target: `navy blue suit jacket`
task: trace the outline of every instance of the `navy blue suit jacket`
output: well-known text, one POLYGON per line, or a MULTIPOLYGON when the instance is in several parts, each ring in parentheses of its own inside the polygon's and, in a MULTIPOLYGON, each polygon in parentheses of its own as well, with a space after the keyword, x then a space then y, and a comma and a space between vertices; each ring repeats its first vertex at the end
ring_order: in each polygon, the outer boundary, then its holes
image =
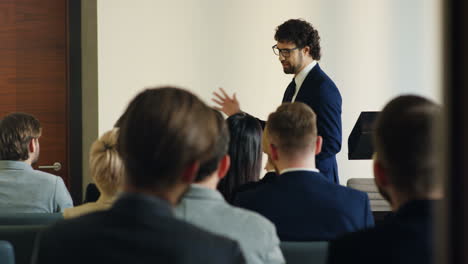
POLYGON ((373 226, 374 223, 367 194, 359 191, 336 184, 330 182, 319 173, 310 171, 290 171, 282 174, 274 181, 254 189, 243 192, 237 194, 234 204, 241 207, 258 212, 273 222, 276 226, 279 237, 282 241, 316 241, 331 240, 343 234, 373 226))
POLYGON ((438 202, 427 200, 417 200, 406 203, 396 213, 385 219, 385 221, 374 228, 346 235, 330 243, 329 249, 328 260, 328 264, 350 263, 371 264, 369 263, 392 264, 426 264, 433 263, 433 208, 438 202))
MULTIPOLYGON (((323 137, 323 144, 321 153, 316 158, 316 165, 322 174, 332 182, 339 183, 336 155, 341 149, 342 135, 342 124, 341 120, 342 104, 342 99, 339 90, 331 79, 322 70, 317 63, 309 73, 302 84, 296 97, 295 101, 305 103, 313 109, 317 116, 317 122, 318 134, 323 137)), ((282 102, 286 102, 286 91, 282 102)))

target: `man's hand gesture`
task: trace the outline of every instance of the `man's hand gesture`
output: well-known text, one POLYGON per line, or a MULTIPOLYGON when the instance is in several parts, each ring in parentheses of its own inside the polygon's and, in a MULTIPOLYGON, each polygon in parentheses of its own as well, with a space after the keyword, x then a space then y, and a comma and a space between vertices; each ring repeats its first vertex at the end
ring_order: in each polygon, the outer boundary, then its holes
POLYGON ((216 98, 212 98, 212 101, 219 105, 214 107, 216 110, 221 111, 227 115, 230 116, 235 114, 241 112, 240 107, 240 105, 236 97, 236 96, 235 92, 232 97, 229 97, 225 91, 224 92, 223 88, 219 88, 221 95, 215 91, 213 94, 216 98))

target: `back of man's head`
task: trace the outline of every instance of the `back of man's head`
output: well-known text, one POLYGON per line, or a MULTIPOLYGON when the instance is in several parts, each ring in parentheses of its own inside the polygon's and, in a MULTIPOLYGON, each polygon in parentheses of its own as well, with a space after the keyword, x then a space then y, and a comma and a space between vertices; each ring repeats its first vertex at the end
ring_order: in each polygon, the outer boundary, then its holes
POLYGON ((28 148, 30 141, 34 138, 39 138, 41 134, 41 126, 39 121, 34 116, 24 113, 13 113, 4 117, 0 124, 0 160, 4 160, 23 161, 29 159, 29 148, 28 148))
POLYGON ((197 162, 201 164, 207 160, 212 152, 219 132, 216 123, 215 113, 193 94, 181 89, 170 87, 161 87, 146 90, 137 95, 131 102, 124 114, 125 118, 121 121, 118 142, 118 148, 127 172, 127 185, 137 189, 160 191, 168 191, 182 180, 182 174, 185 168, 197 162))
POLYGON ((298 102, 292 103, 285 103, 278 107, 277 110, 269 115, 266 125, 266 133, 268 138, 267 142, 274 145, 283 153, 290 158, 294 158, 309 153, 313 156, 317 136, 316 115, 312 109, 304 103, 298 102))
POLYGON ((388 103, 379 115, 375 123, 374 142, 376 153, 376 161, 380 163, 387 173, 388 177, 395 189, 402 193, 416 197, 423 197, 435 189, 437 182, 434 178, 438 163, 438 159, 436 151, 436 122, 440 116, 441 108, 433 102, 422 97, 411 95, 406 95, 395 98, 388 103))
POLYGON ((217 128, 219 132, 219 135, 216 141, 214 149, 208 161, 200 165, 200 169, 199 170, 196 179, 195 177, 195 182, 203 182, 206 178, 214 173, 218 167, 219 163, 224 156, 227 155, 229 145, 230 137, 229 131, 225 120, 222 115, 219 111, 213 110, 216 115, 216 120, 217 128))

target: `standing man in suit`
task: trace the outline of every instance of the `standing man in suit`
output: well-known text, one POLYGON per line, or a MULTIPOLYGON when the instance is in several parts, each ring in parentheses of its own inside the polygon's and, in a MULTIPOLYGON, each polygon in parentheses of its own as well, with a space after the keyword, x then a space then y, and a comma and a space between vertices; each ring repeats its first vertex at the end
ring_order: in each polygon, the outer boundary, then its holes
POLYGON ((47 264, 60 263, 78 264, 87 263, 141 263, 245 263, 238 244, 231 240, 215 235, 175 218, 172 210, 197 174, 199 165, 207 160, 212 152, 219 134, 214 112, 195 96, 184 90, 168 87, 144 90, 133 99, 127 109, 119 130, 118 149, 126 169, 124 193, 109 210, 93 213, 74 219, 60 222, 46 230, 42 234, 34 256, 35 262, 47 264))
POLYGON ((230 158, 228 154, 228 150, 230 138, 229 131, 227 124, 221 114, 217 111, 218 117, 218 125, 220 132, 215 148, 210 159, 199 167, 200 169, 194 183, 190 186, 189 190, 185 193, 175 211, 177 217, 216 234, 222 235, 238 242, 243 252, 248 264, 284 264, 285 262, 279 246, 279 240, 274 225, 268 220, 257 213, 233 206, 227 203, 223 196, 217 189, 218 182, 226 175, 230 165, 230 158))
POLYGON ((234 204, 244 208, 258 212, 273 222, 276 226, 280 239, 284 241, 320 241, 334 239, 340 235, 373 226, 373 219, 367 194, 356 190, 332 183, 323 177, 315 165, 315 157, 320 152, 322 144, 322 138, 317 135, 316 116, 312 109, 302 102, 283 103, 274 113, 270 114, 265 129, 266 136, 265 143, 269 158, 279 175, 277 180, 248 191, 237 194, 234 204))
POLYGON ((375 182, 381 193, 390 203, 394 214, 379 225, 372 229, 346 235, 332 242, 329 247, 329 264, 348 263, 415 264, 426 264, 433 263, 433 251, 434 207, 442 197, 442 187, 436 176, 440 158, 438 157, 436 123, 441 113, 440 107, 427 99, 417 96, 408 95, 398 97, 389 102, 377 118, 374 133, 374 145, 376 152, 374 156, 374 170, 375 182))
MULTIPOLYGON (((323 137, 323 143, 322 152, 316 157, 317 167, 320 172, 328 179, 332 182, 339 183, 336 155, 341 150, 342 134, 341 111, 342 99, 338 89, 334 83, 320 67, 318 63, 321 57, 320 37, 317 30, 313 28, 311 24, 303 20, 297 19, 292 19, 285 22, 276 29, 275 40, 278 42, 272 47, 274 54, 278 55, 285 74, 294 74, 294 78, 285 91, 282 102, 303 102, 313 109, 317 115, 317 119, 318 133, 323 137)), ((223 112, 229 116, 241 111, 240 106, 235 94, 231 97, 220 87, 220 93, 214 92, 215 97, 213 101, 219 105, 217 109, 223 112)))

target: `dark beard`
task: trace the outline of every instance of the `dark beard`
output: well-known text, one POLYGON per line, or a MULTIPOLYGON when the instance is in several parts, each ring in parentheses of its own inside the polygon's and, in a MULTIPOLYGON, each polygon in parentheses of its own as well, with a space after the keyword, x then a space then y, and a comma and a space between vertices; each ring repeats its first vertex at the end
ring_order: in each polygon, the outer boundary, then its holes
POLYGON ((296 69, 294 68, 296 67, 291 66, 287 68, 284 68, 283 66, 283 70, 285 74, 294 74, 296 69))
POLYGON ((294 66, 290 64, 288 68, 284 68, 283 66, 283 70, 285 74, 295 74, 299 73, 299 69, 300 69, 303 63, 303 58, 302 54, 299 54, 299 57, 297 62, 295 66, 294 66))

